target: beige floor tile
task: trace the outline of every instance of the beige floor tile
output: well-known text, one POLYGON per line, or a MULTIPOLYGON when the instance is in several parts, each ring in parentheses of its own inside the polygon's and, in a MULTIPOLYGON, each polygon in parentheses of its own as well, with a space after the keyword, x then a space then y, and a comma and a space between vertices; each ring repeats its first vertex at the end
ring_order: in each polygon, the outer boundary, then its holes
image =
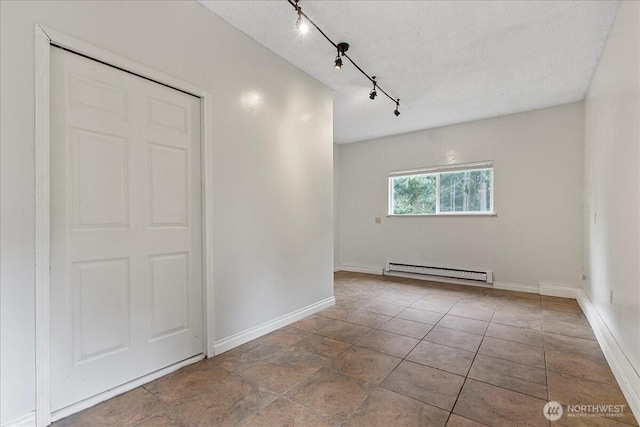
POLYGON ((362 308, 363 310, 385 315, 388 316, 394 316, 398 314, 406 308, 406 306, 400 305, 384 302, 377 301, 370 304, 362 308))
POLYGON ((541 296, 541 307, 542 309, 572 313, 582 313, 582 311, 576 300, 571 299, 554 297, 546 296, 541 296))
POLYGON ((325 427, 337 426, 337 424, 317 414, 313 411, 287 399, 279 398, 268 405, 247 419, 242 425, 243 427, 288 426, 302 426, 325 427))
POLYGON ((483 335, 485 332, 489 324, 488 322, 475 319, 468 318, 450 315, 451 314, 447 314, 441 319, 437 325, 451 329, 454 329, 476 334, 483 335))
POLYGON ((542 319, 541 310, 537 309, 531 309, 527 307, 517 307, 510 306, 506 307, 499 307, 495 312, 491 320, 492 323, 496 323, 535 330, 542 330, 542 319))
POLYGON ((543 320, 543 326, 544 332, 548 332, 585 339, 596 340, 595 334, 589 325, 580 323, 551 320, 543 320))
POLYGON ((252 384, 237 375, 233 374, 227 377, 211 389, 180 402, 172 407, 189 421, 200 426, 225 425, 236 425, 258 410, 275 400, 278 396, 270 391, 252 384))
POLYGON ((465 383, 453 411, 454 413, 490 426, 500 427, 527 426, 549 426, 549 422, 543 415, 543 409, 547 401, 492 385, 468 379, 465 383))
POLYGON ((382 384, 382 387, 413 398, 425 403, 438 407, 447 411, 451 411, 464 381, 463 377, 430 367, 407 361, 403 361, 387 378, 382 384))
POLYGON ((502 359, 543 369, 545 368, 544 355, 544 350, 540 347, 489 337, 485 337, 479 350, 478 353, 488 356, 502 359))
POLYGON ((319 371, 288 392, 287 397, 303 405, 314 410, 322 416, 341 423, 345 421, 348 416, 361 405, 373 390, 374 386, 361 380, 325 368, 319 371))
POLYGON ((407 307, 419 300, 422 296, 421 294, 409 293, 391 292, 387 292, 377 297, 378 301, 402 306, 407 307))
POLYGON ((540 331, 533 330, 495 323, 490 323, 485 334, 486 336, 531 345, 542 347, 543 345, 543 333, 540 331))
POLYGON ((433 325, 399 318, 396 317, 379 327, 379 329, 390 332, 418 339, 422 339, 433 327, 433 325))
POLYGON ((391 317, 368 311, 337 306, 333 306, 324 310, 319 313, 320 315, 334 319, 340 320, 355 324, 372 328, 376 328, 390 320, 391 317))
POLYGON ((150 417, 135 425, 135 427, 191 427, 194 425, 183 416, 174 410, 171 409, 166 411, 156 414, 150 417))
POLYGON ((445 315, 442 313, 438 313, 430 311, 413 308, 409 307, 401 312, 395 317, 399 318, 433 325, 434 325, 445 315))
POLYGON ((445 427, 487 427, 486 425, 460 416, 452 413, 445 427))
POLYGON ((433 296, 429 295, 417 301, 410 306, 413 308, 441 313, 446 313, 455 305, 459 298, 448 296, 433 296))
POLYGON ((449 413, 446 411, 385 389, 379 388, 374 390, 364 403, 352 414, 345 424, 347 426, 377 427, 406 426, 444 426, 447 420, 449 413))
POLYGON ((544 309, 541 311, 542 315, 543 321, 552 322, 563 322, 570 323, 578 325, 586 326, 590 326, 590 325, 585 315, 581 313, 565 312, 549 310, 544 309))
POLYGON ((228 376, 229 372, 213 362, 211 358, 188 366, 168 375, 162 377, 145 385, 144 388, 165 402, 172 404, 213 387, 220 381, 228 376))
POLYGON ((86 410, 61 420, 53 424, 54 427, 79 427, 86 426, 123 427, 132 426, 154 415, 164 411, 168 408, 167 404, 143 388, 139 387, 131 391, 101 403, 86 410))
POLYGON ((291 326, 305 331, 316 332, 328 325, 332 323, 331 319, 327 317, 314 314, 291 324, 291 326))
POLYGON ((611 384, 617 384, 612 372, 606 360, 601 358, 556 351, 547 349, 545 353, 547 371, 553 371, 593 381, 611 384))
POLYGON ((546 400, 548 396, 545 370, 501 359, 492 358, 478 354, 475 359, 467 377, 480 381, 498 386, 546 400))
POLYGON ((339 371, 347 375, 375 384, 380 384, 399 363, 401 359, 375 351, 355 346, 346 350, 336 357, 331 365, 334 370, 339 371))
POLYGON ((447 314, 484 321, 490 321, 496 308, 496 304, 492 302, 480 302, 476 301, 462 300, 455 305, 447 314))
POLYGON ((573 353, 582 354, 593 357, 604 358, 604 355, 597 341, 562 335, 545 332, 544 335, 544 343, 545 349, 573 353))
POLYGON ((350 344, 320 335, 312 334, 307 338, 292 345, 289 351, 299 354, 316 354, 323 357, 333 358, 351 346, 350 344))
POLYGON ((547 375, 549 391, 549 398, 566 405, 587 404, 624 405, 623 417, 615 418, 616 421, 623 422, 634 425, 638 425, 637 421, 632 413, 626 400, 620 389, 617 385, 604 384, 551 371, 548 371, 547 375))
POLYGON ((459 375, 466 376, 475 357, 475 353, 425 341, 421 341, 405 359, 411 361, 459 375))
POLYGON ((468 351, 475 352, 478 350, 483 337, 480 335, 472 334, 467 332, 436 326, 425 336, 424 340, 427 341, 452 347, 468 351))
POLYGON ((371 331, 372 329, 370 328, 339 320, 329 319, 329 323, 316 332, 320 335, 324 336, 348 343, 353 344, 359 339, 371 331))
POLYGON ((273 392, 281 394, 293 386, 317 371, 328 362, 323 363, 319 360, 315 362, 306 357, 288 351, 284 351, 275 354, 255 363, 239 374, 250 382, 273 392))
POLYGON ((380 330, 372 330, 372 331, 357 341, 356 341, 355 345, 396 357, 403 358, 418 344, 419 340, 401 335, 380 330))

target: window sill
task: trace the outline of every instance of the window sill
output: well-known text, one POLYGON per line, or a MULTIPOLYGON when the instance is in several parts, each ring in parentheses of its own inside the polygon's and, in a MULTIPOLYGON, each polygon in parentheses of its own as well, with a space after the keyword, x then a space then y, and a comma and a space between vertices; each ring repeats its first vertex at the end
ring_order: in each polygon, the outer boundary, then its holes
POLYGON ((459 213, 451 213, 429 214, 387 214, 387 217, 401 218, 408 217, 470 217, 496 217, 498 213, 494 212, 480 212, 476 213, 470 212, 463 212, 459 213))

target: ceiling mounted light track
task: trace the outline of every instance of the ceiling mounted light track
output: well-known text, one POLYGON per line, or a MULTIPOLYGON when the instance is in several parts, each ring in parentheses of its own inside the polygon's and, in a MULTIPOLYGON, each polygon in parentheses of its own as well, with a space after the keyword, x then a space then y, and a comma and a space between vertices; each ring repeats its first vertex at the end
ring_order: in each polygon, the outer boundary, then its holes
POLYGON ((396 109, 395 107, 394 114, 396 117, 400 115, 399 108, 399 103, 400 99, 395 99, 392 97, 382 88, 378 84, 375 76, 371 77, 348 56, 346 52, 349 48, 349 44, 344 42, 337 43, 333 42, 319 26, 304 13, 299 5, 299 0, 287 0, 288 3, 294 7, 298 15, 298 18, 296 22, 296 28, 302 33, 306 33, 309 27, 308 24, 310 24, 318 30, 322 36, 334 46, 337 50, 337 55, 333 66, 337 69, 341 69, 343 64, 342 56, 345 58, 373 84, 373 88, 368 96, 372 101, 376 98, 378 90, 395 103, 396 109))

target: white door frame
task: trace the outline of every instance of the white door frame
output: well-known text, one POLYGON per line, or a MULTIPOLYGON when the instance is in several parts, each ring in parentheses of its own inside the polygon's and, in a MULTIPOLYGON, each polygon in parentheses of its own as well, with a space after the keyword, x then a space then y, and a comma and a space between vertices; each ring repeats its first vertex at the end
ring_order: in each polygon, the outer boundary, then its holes
MULTIPOLYGON (((180 90, 201 98, 201 109, 202 209, 203 243, 202 247, 203 263, 203 304, 204 352, 207 357, 214 356, 213 299, 213 263, 211 257, 213 250, 212 226, 213 222, 212 139, 213 132, 212 123, 213 98, 209 91, 73 37, 36 23, 35 29, 35 253, 36 365, 36 421, 38 427, 49 425, 52 421, 50 379, 50 163, 50 50, 52 44, 180 90)), ((89 406, 110 397, 101 395, 99 399, 84 401, 89 406)), ((114 389, 111 395, 119 394, 126 390, 126 385, 114 389)), ((143 382, 127 383, 131 389, 143 382)), ((172 369, 158 372, 163 375, 172 369)), ((193 362, 191 358, 184 362, 193 362)), ((173 365, 174 370, 180 366, 173 365)))

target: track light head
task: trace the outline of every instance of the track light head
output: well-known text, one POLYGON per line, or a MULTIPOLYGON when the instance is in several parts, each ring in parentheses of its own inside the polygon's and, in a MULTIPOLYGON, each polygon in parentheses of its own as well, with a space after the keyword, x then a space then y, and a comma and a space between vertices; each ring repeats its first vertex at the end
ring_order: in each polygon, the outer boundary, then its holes
POLYGON ((305 34, 308 31, 309 27, 307 23, 299 13, 296 23, 296 28, 301 34, 305 34))
POLYGON ((337 49, 337 54, 334 67, 337 69, 341 69, 343 62, 341 58, 341 55, 345 55, 343 54, 348 50, 349 46, 349 44, 343 42, 336 45, 337 49))
POLYGON ((376 98, 377 94, 376 88, 377 86, 376 77, 374 76, 372 76, 373 86, 373 88, 370 93, 369 96, 370 99, 373 100, 376 98))
POLYGON ((400 115, 399 108, 399 103, 400 99, 397 99, 396 104, 396 109, 394 111, 395 116, 398 117, 400 115))

